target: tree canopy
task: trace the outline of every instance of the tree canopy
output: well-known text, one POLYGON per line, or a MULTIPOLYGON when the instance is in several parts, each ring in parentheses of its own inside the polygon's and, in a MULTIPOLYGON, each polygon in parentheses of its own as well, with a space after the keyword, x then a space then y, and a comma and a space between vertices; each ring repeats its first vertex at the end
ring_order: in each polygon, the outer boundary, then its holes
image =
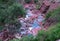
POLYGON ((23 17, 25 14, 25 10, 24 10, 22 5, 19 3, 18 3, 14 0, 0 0, 0 23, 8 23, 15 20, 18 16, 19 16, 23 17))

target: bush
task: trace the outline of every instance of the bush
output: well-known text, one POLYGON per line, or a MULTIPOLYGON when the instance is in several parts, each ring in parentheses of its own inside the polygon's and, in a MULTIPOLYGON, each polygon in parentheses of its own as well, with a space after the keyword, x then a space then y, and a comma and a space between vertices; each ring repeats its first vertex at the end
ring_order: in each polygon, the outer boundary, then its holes
MULTIPOLYGON (((25 0, 26 3, 31 3, 33 1, 31 0, 25 0)), ((34 0, 34 3, 37 3, 38 1, 39 0, 34 0)))
POLYGON ((47 12, 46 19, 47 21, 48 17, 49 19, 52 14, 51 10, 48 14, 47 12))
POLYGON ((32 41, 33 40, 33 36, 27 37, 29 36, 24 36, 26 37, 22 37, 21 39, 13 39, 9 41, 32 41))
POLYGON ((24 17, 25 15, 25 10, 24 10, 22 5, 18 3, 15 3, 10 6, 6 6, 9 8, 5 8, 5 9, 1 7, 0 10, 0 23, 10 23, 11 21, 11 23, 15 21, 18 17, 19 16, 24 17))
POLYGON ((34 3, 37 3, 38 1, 39 0, 34 0, 34 3))
POLYGON ((24 17, 26 13, 25 13, 25 11, 22 5, 19 3, 16 2, 16 0, 0 0, 0 26, 3 26, 5 28, 5 24, 8 24, 8 26, 6 28, 9 28, 9 27, 12 28, 9 30, 11 32, 11 29, 12 31, 18 30, 21 27, 20 22, 18 22, 18 17, 20 16, 20 17, 24 17), (15 26, 13 27, 13 25, 15 26), (13 3, 11 4, 11 3, 13 3), (16 27, 16 29, 15 28, 16 27), (12 26, 11 26, 12 25, 12 26), (14 29, 13 29, 14 28, 14 29))
POLYGON ((14 39, 12 40, 8 40, 11 41, 21 41, 18 39, 14 39))
POLYGON ((39 32, 36 37, 35 40, 38 41, 44 41, 46 34, 44 30, 43 30, 39 31, 39 32))
POLYGON ((32 41, 33 40, 33 36, 27 37, 29 36, 24 36, 26 37, 21 37, 23 38, 19 41, 32 41))
POLYGON ((1 32, 4 27, 2 26, 0 26, 0 30, 1 32))
POLYGON ((26 3, 30 3, 32 1, 30 0, 25 0, 26 3))
POLYGON ((58 8, 54 10, 47 13, 46 18, 46 19, 51 18, 52 19, 56 19, 53 21, 60 21, 60 15, 59 17, 60 13, 60 7, 58 7, 58 8))
POLYGON ((40 8, 40 6, 38 5, 36 5, 36 9, 39 10, 40 8))
POLYGON ((37 38, 36 36, 37 41, 55 41, 59 39, 60 39, 60 23, 58 24, 57 24, 54 26, 52 26, 46 31, 43 30, 38 33, 37 38))
POLYGON ((60 29, 59 31, 60 27, 60 23, 56 24, 55 26, 53 26, 47 30, 48 34, 47 32, 47 36, 45 40, 45 41, 49 41, 47 40, 51 41, 55 41, 59 39, 60 39, 60 29))

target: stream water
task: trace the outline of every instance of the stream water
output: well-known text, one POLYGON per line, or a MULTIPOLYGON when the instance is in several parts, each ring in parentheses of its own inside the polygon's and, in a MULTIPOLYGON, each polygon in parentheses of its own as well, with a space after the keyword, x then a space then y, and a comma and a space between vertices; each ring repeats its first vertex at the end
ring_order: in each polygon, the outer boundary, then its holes
MULTIPOLYGON (((31 10, 29 9, 31 8, 27 8, 26 11, 26 17, 25 18, 21 18, 20 22, 21 22, 22 25, 20 29, 21 31, 20 32, 22 35, 27 34, 31 35, 29 34, 36 35, 37 32, 36 32, 37 31, 42 28, 41 24, 39 24, 43 22, 45 18, 44 19, 43 14, 39 13, 40 14, 33 14, 31 10), (33 16, 34 16, 36 15, 38 16, 33 18, 33 16), (35 28, 36 30, 35 32, 35 28)), ((34 10, 33 9, 33 11, 34 11, 34 10)))

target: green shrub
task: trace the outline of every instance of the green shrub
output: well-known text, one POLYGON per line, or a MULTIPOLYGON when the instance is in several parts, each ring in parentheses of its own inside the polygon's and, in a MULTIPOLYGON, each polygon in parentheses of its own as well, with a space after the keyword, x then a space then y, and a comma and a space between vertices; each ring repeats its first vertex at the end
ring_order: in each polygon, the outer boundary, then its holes
POLYGON ((51 26, 47 31, 46 34, 47 32, 47 36, 45 40, 46 41, 55 41, 59 39, 60 39, 60 23, 56 24, 55 26, 51 26))
POLYGON ((46 18, 46 19, 51 18, 49 17, 53 14, 51 14, 52 12, 51 11, 47 13, 46 18))
POLYGON ((4 27, 2 26, 0 26, 0 30, 1 32, 4 27))
POLYGON ((9 8, 2 9, 4 8, 0 8, 0 22, 6 23, 10 23, 11 21, 11 23, 15 21, 16 20, 18 16, 24 17, 25 15, 25 10, 24 10, 22 5, 18 3, 14 3, 13 5, 9 6, 7 7, 9 8))
POLYGON ((9 25, 12 25, 13 23, 14 27, 18 27, 15 29, 19 29, 21 27, 20 22, 17 22, 18 18, 18 16, 25 17, 25 13, 26 14, 24 9, 22 5, 19 3, 15 2, 15 0, 0 0, 0 24, 1 26, 5 26, 5 24, 9 24, 8 28, 10 26, 13 31, 14 29, 9 25), (11 3, 12 3, 12 4, 11 5, 11 3))
MULTIPOLYGON (((31 0, 25 0, 26 3, 31 3, 33 1, 31 0)), ((37 3, 38 1, 39 0, 34 0, 34 3, 37 3)))
POLYGON ((25 0, 26 3, 30 3, 32 1, 30 0, 25 0))
POLYGON ((23 38, 19 41, 32 41, 34 39, 33 36, 28 36, 30 37, 26 36, 25 37, 21 37, 23 38))
POLYGON ((11 39, 13 40, 8 40, 11 41, 21 41, 18 39, 11 39))
POLYGON ((38 41, 44 41, 46 34, 44 30, 43 30, 39 31, 39 32, 36 37, 35 40, 38 41))
POLYGON ((38 5, 36 5, 36 9, 40 9, 40 6, 38 5))
POLYGON ((2 41, 1 39, 0 41, 2 41))
POLYGON ((45 30, 39 32, 36 38, 37 40, 38 41, 55 41, 59 39, 60 39, 60 23, 58 24, 54 25, 56 26, 51 26, 47 31, 43 31, 45 30))
POLYGON ((37 3, 38 1, 39 0, 34 0, 34 3, 37 3))
POLYGON ((59 17, 60 13, 60 7, 58 7, 58 8, 47 13, 46 18, 46 19, 51 18, 56 20, 54 21, 60 21, 60 15, 59 17))

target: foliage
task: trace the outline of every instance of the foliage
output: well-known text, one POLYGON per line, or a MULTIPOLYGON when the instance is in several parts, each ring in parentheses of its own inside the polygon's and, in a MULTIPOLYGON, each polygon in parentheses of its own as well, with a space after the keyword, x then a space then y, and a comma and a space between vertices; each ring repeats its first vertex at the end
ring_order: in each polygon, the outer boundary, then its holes
POLYGON ((17 1, 15 0, 0 0, 0 7, 5 9, 6 8, 7 8, 13 4, 13 3, 17 1))
POLYGON ((8 27, 6 27, 7 29, 8 28, 11 33, 12 32, 18 31, 18 30, 21 26, 20 22, 18 22, 18 17, 21 16, 19 17, 24 17, 25 15, 26 14, 24 9, 22 5, 21 4, 16 2, 16 0, 0 0, 0 26, 3 26, 3 28, 0 28, 2 30, 4 27, 5 29, 5 23, 6 24, 8 24, 8 27))
POLYGON ((36 9, 39 10, 40 9, 40 5, 36 5, 36 9))
MULTIPOLYGON (((25 0, 26 3, 31 3, 33 1, 31 0, 25 0)), ((39 0, 34 0, 34 3, 37 3, 38 1, 39 0)))
POLYGON ((47 12, 46 19, 47 20, 52 14, 51 10, 48 14, 47 12))
POLYGON ((25 0, 26 3, 30 3, 32 1, 30 0, 25 0))
POLYGON ((60 21, 60 15, 59 17, 60 13, 60 7, 58 7, 58 8, 54 10, 49 12, 48 14, 47 12, 46 19, 51 18, 52 19, 56 19, 53 21, 60 21))
POLYGON ((47 33, 47 35, 45 41, 55 41, 59 39, 60 39, 60 23, 59 23, 54 26, 50 26, 52 27, 48 29, 46 33, 47 33))
POLYGON ((0 10, 0 23, 11 23, 15 21, 15 20, 18 16, 22 16, 22 18, 25 14, 25 10, 24 10, 22 5, 18 3, 14 2, 14 3, 10 5, 9 3, 8 5, 6 4, 10 2, 11 4, 10 0, 5 4, 2 4, 6 1, 1 2, 0 5, 1 3, 0 10))
POLYGON ((33 36, 27 37, 29 36, 24 36, 26 37, 21 37, 23 38, 19 41, 32 41, 33 40, 33 36))
POLYGON ((34 3, 37 3, 38 1, 39 0, 34 0, 34 3))
POLYGON ((0 26, 0 31, 5 27, 1 26, 0 26))
POLYGON ((51 26, 47 31, 43 31, 45 30, 39 32, 36 38, 37 38, 37 41, 57 41, 55 40, 60 39, 60 29, 59 31, 60 27, 60 23, 58 24, 54 25, 56 26, 51 26))
POLYGON ((18 39, 14 39, 12 40, 8 40, 11 41, 21 41, 18 39))
POLYGON ((22 37, 21 39, 13 39, 9 41, 32 41, 33 40, 33 36, 27 37, 29 36, 24 36, 26 37, 22 37))

